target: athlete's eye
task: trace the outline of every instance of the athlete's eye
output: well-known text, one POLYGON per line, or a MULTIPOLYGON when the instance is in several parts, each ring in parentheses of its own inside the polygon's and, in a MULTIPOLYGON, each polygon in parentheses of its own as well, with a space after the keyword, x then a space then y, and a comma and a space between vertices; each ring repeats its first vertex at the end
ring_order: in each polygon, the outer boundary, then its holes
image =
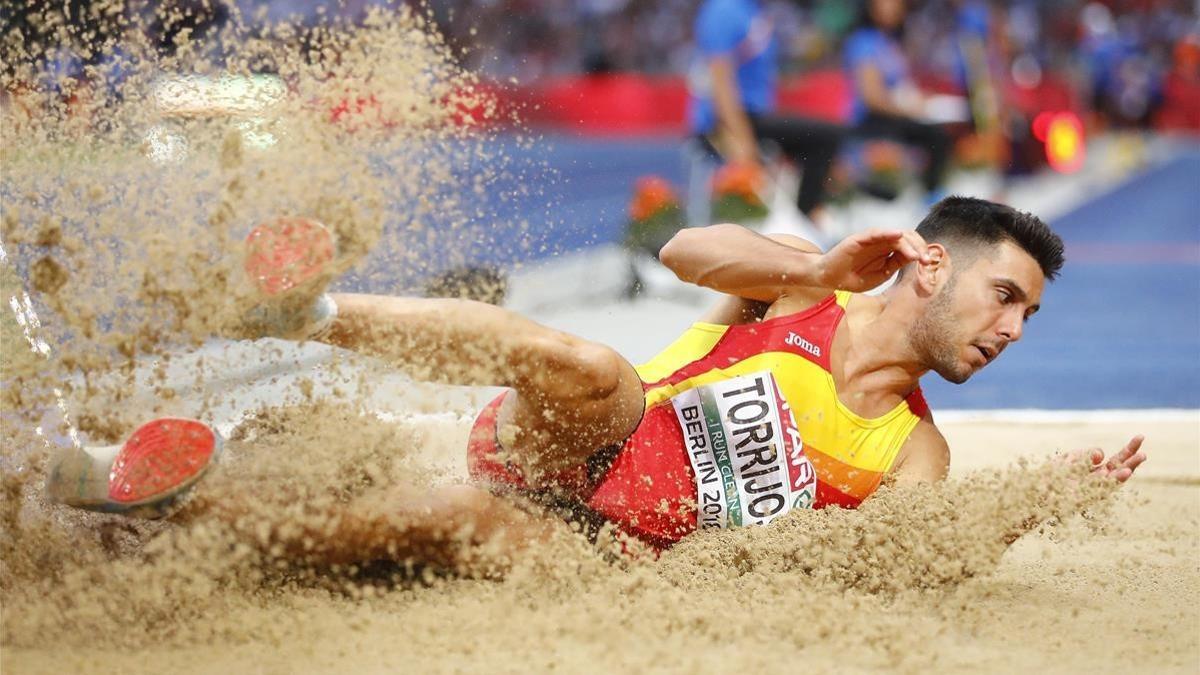
POLYGON ((1002 289, 998 289, 998 298, 1001 304, 1009 304, 1012 300, 1013 297, 1012 294, 1002 289))

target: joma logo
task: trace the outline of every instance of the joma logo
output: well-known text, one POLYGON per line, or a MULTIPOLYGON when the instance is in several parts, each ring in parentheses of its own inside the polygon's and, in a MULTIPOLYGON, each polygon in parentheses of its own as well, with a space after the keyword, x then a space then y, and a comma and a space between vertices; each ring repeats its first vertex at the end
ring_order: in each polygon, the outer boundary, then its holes
POLYGON ((785 344, 797 347, 806 351, 816 357, 821 357, 821 351, 819 347, 793 332, 789 332, 785 340, 785 344))

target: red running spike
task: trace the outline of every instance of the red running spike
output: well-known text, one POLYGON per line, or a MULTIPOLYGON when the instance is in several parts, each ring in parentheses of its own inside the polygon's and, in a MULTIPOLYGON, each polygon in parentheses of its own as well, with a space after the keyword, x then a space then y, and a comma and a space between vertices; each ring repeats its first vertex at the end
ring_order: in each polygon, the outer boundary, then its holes
POLYGON ((244 265, 246 273, 264 295, 274 296, 301 285, 317 276, 328 267, 335 255, 335 242, 329 230, 315 220, 299 217, 280 217, 261 224, 252 230, 246 238, 247 252, 244 265))
POLYGON ((216 435, 209 427, 195 420, 179 418, 161 418, 145 424, 136 430, 126 442, 114 460, 109 478, 109 499, 120 504, 132 504, 173 492, 195 480, 209 464, 217 444, 216 435))

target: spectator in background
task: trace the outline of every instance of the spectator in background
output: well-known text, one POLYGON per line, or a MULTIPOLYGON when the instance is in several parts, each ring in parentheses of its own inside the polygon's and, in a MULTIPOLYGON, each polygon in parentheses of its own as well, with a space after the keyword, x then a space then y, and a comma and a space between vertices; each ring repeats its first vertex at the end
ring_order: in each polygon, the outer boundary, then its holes
POLYGON ((787 157, 798 164, 802 172, 797 204, 800 211, 813 219, 823 202, 826 182, 832 162, 845 133, 842 127, 824 122, 775 114, 776 83, 778 70, 773 26, 757 0, 704 0, 695 22, 694 39, 697 53, 689 83, 692 94, 689 117, 692 131, 710 142, 728 162, 754 164, 759 162, 759 140, 770 140, 777 144, 787 157))
POLYGON ((972 121, 975 131, 987 134, 1001 125, 1000 85, 1007 59, 1002 46, 1003 32, 996 28, 997 22, 989 3, 984 0, 959 0, 956 8, 953 34, 955 53, 954 79, 959 91, 965 93, 971 104, 972 121))
POLYGON ((900 42, 906 11, 904 0, 868 0, 858 27, 847 39, 844 45, 845 65, 852 79, 854 92, 852 118, 857 133, 863 136, 891 138, 926 151, 930 157, 922 178, 929 200, 936 201, 941 197, 941 186, 950 148, 950 137, 940 126, 922 121, 924 113, 924 98, 912 79, 909 63, 900 42))
POLYGON ((1094 110, 1109 123, 1121 127, 1144 127, 1148 125, 1156 106, 1161 99, 1162 75, 1144 43, 1141 27, 1133 16, 1122 17, 1123 22, 1115 22, 1110 10, 1102 4, 1094 2, 1088 4, 1081 13, 1081 21, 1084 38, 1080 47, 1091 76, 1092 103, 1094 110))
POLYGON ((1178 40, 1173 50, 1173 67, 1164 82, 1164 102, 1159 111, 1158 124, 1167 129, 1185 129, 1200 133, 1200 24, 1178 40))

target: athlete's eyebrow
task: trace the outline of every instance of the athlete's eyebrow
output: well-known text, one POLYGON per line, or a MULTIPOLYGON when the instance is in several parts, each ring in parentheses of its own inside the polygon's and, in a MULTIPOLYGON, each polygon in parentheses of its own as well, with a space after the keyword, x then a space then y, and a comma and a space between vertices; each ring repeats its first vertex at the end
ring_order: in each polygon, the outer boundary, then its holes
MULTIPOLYGON (((1024 289, 1014 280, 1010 278, 1002 278, 994 278, 994 283, 998 285, 1003 286, 1010 291, 1016 300, 1023 303, 1027 301, 1028 295, 1024 289)), ((1040 304, 1030 306, 1030 314, 1036 313, 1040 308, 1040 304)))

